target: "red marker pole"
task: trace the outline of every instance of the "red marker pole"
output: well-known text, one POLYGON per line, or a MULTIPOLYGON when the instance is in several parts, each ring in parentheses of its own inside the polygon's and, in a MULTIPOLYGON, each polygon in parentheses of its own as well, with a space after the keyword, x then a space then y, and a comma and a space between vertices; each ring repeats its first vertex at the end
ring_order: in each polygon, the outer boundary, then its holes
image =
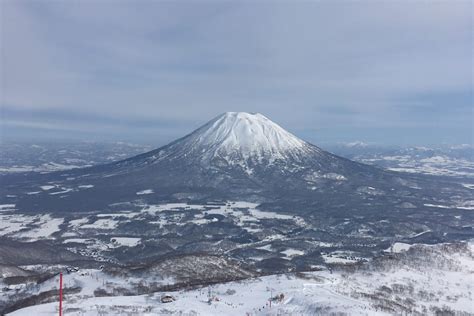
POLYGON ((63 290, 63 276, 62 272, 60 272, 59 289, 59 316, 62 316, 62 308, 63 290))

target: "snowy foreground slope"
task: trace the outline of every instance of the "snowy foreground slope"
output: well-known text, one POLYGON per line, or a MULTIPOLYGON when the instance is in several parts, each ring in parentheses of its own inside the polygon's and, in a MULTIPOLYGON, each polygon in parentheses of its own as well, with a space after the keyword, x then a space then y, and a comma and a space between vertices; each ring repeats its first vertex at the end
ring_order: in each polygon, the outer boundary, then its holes
MULTIPOLYGON (((94 297, 94 289, 115 286, 127 287, 131 280, 108 277, 100 270, 86 270, 66 275, 65 280, 66 287, 81 287, 80 292, 67 296, 64 306, 66 315, 164 315, 168 314, 189 315, 386 315, 399 314, 422 315, 474 315, 474 303, 472 295, 474 280, 474 242, 467 243, 428 245, 397 246, 389 249, 393 252, 375 259, 367 264, 354 266, 333 266, 333 270, 327 270, 266 276, 247 280, 172 292, 158 292, 135 296, 94 297), (176 300, 170 303, 161 303, 161 299, 164 294, 172 295, 176 300), (275 298, 269 306, 271 297, 275 298)), ((57 315, 57 301, 18 310, 8 315, 57 315)), ((55 280, 51 279, 44 287, 52 287, 55 280)))

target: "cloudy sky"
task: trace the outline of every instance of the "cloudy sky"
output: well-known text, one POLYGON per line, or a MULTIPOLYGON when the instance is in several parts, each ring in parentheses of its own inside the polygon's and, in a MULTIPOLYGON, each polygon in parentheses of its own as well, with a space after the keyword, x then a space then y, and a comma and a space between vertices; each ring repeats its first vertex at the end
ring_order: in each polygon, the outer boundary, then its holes
POLYGON ((473 143, 473 6, 471 1, 392 1, 388 2, 362 1, 116 1, 109 0, 43 1, 1 0, 1 9, 1 137, 2 141, 17 140, 80 139, 133 141, 159 145, 189 132, 222 112, 231 111, 260 112, 302 138, 317 143, 361 140, 369 142, 397 144, 473 143))

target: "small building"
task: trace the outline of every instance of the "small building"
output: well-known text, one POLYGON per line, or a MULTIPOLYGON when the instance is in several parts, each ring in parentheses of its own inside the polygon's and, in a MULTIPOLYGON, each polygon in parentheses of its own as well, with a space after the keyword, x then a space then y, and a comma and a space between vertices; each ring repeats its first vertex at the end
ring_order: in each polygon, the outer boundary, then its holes
POLYGON ((69 275, 69 273, 78 272, 79 270, 79 268, 77 267, 67 267, 66 270, 69 275))
POLYGON ((283 301, 285 296, 283 295, 285 294, 281 293, 271 298, 270 300, 276 302, 281 302, 283 301))
POLYGON ((165 295, 161 297, 161 302, 164 303, 169 303, 175 301, 175 298, 173 296, 169 295, 165 295))

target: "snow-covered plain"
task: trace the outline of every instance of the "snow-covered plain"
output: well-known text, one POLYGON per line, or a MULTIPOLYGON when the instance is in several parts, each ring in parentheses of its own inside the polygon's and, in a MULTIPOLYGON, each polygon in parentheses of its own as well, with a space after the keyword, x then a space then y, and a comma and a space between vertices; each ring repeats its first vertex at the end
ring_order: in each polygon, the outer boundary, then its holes
POLYGON ((35 172, 39 172, 44 173, 57 171, 64 170, 68 170, 78 168, 91 166, 89 165, 83 165, 79 166, 72 164, 61 164, 53 162, 48 162, 50 163, 45 163, 38 166, 25 165, 15 166, 4 167, 0 167, 0 173, 12 173, 35 172))
MULTIPOLYGON (((249 232, 254 233, 263 231, 263 220, 281 220, 291 222, 302 228, 306 225, 305 221, 302 217, 261 210, 257 208, 258 204, 244 201, 229 201, 221 204, 191 204, 183 203, 149 204, 140 205, 134 210, 127 210, 110 213, 100 213, 92 215, 85 214, 80 217, 66 220, 62 217, 54 217, 49 214, 28 215, 15 213, 15 204, 0 205, 0 236, 25 241, 33 241, 41 239, 56 239, 53 234, 59 232, 61 237, 66 239, 63 243, 71 243, 74 238, 77 244, 80 238, 95 232, 112 233, 119 225, 144 220, 148 216, 152 216, 153 220, 147 223, 162 228, 169 225, 182 226, 189 224, 204 225, 219 221, 219 216, 223 216, 249 232), (60 229, 64 222, 66 228, 60 229)), ((137 244, 125 242, 113 244, 98 240, 87 242, 87 247, 96 250, 100 249, 115 248, 119 246, 132 247, 137 244)), ((127 238, 127 236, 113 235, 110 237, 127 238)))
POLYGON ((17 239, 32 241, 40 239, 52 239, 52 234, 60 230, 59 226, 64 222, 64 218, 53 218, 50 214, 30 215, 16 214, 10 213, 8 214, 0 214, 0 237, 3 236, 13 237, 17 239))
POLYGON ((30 230, 17 234, 16 236, 20 238, 25 238, 30 240, 47 239, 51 238, 52 234, 60 230, 59 226, 64 222, 63 218, 53 218, 48 214, 39 217, 38 221, 33 224, 37 227, 30 230))
POLYGON ((5 211, 10 211, 15 210, 15 206, 17 205, 13 204, 0 204, 0 212, 5 211))
POLYGON ((137 195, 141 195, 152 194, 155 192, 151 189, 148 189, 144 190, 136 192, 137 195))
POLYGON ((398 167, 390 167, 389 170, 401 172, 416 173, 421 173, 435 175, 462 177, 468 176, 472 177, 474 173, 474 162, 469 160, 461 159, 455 159, 451 157, 443 156, 437 156, 416 160, 414 157, 406 155, 407 156, 387 156, 376 159, 364 159, 363 161, 367 163, 376 163, 380 160, 384 160, 398 163, 398 167))
MULTIPOLYGON (((221 205, 206 205, 198 204, 176 203, 171 203, 155 205, 146 205, 136 216, 142 213, 147 213, 153 215, 158 215, 165 211, 174 211, 181 212, 184 210, 197 210, 201 212, 200 214, 195 214, 192 222, 199 225, 211 222, 213 220, 203 220, 203 215, 223 215, 228 218, 232 218, 237 225, 242 227, 248 231, 253 230, 258 230, 259 222, 263 219, 277 219, 294 221, 297 225, 302 226, 306 225, 304 219, 298 216, 292 216, 268 211, 264 211, 257 209, 258 204, 249 202, 239 201, 230 201, 221 205), (249 227, 252 222, 254 227, 249 227)), ((167 217, 167 220, 157 220, 152 223, 162 225, 173 223, 173 218, 167 217)), ((175 220, 177 225, 183 225, 186 223, 181 221, 181 217, 176 217, 175 220)))

